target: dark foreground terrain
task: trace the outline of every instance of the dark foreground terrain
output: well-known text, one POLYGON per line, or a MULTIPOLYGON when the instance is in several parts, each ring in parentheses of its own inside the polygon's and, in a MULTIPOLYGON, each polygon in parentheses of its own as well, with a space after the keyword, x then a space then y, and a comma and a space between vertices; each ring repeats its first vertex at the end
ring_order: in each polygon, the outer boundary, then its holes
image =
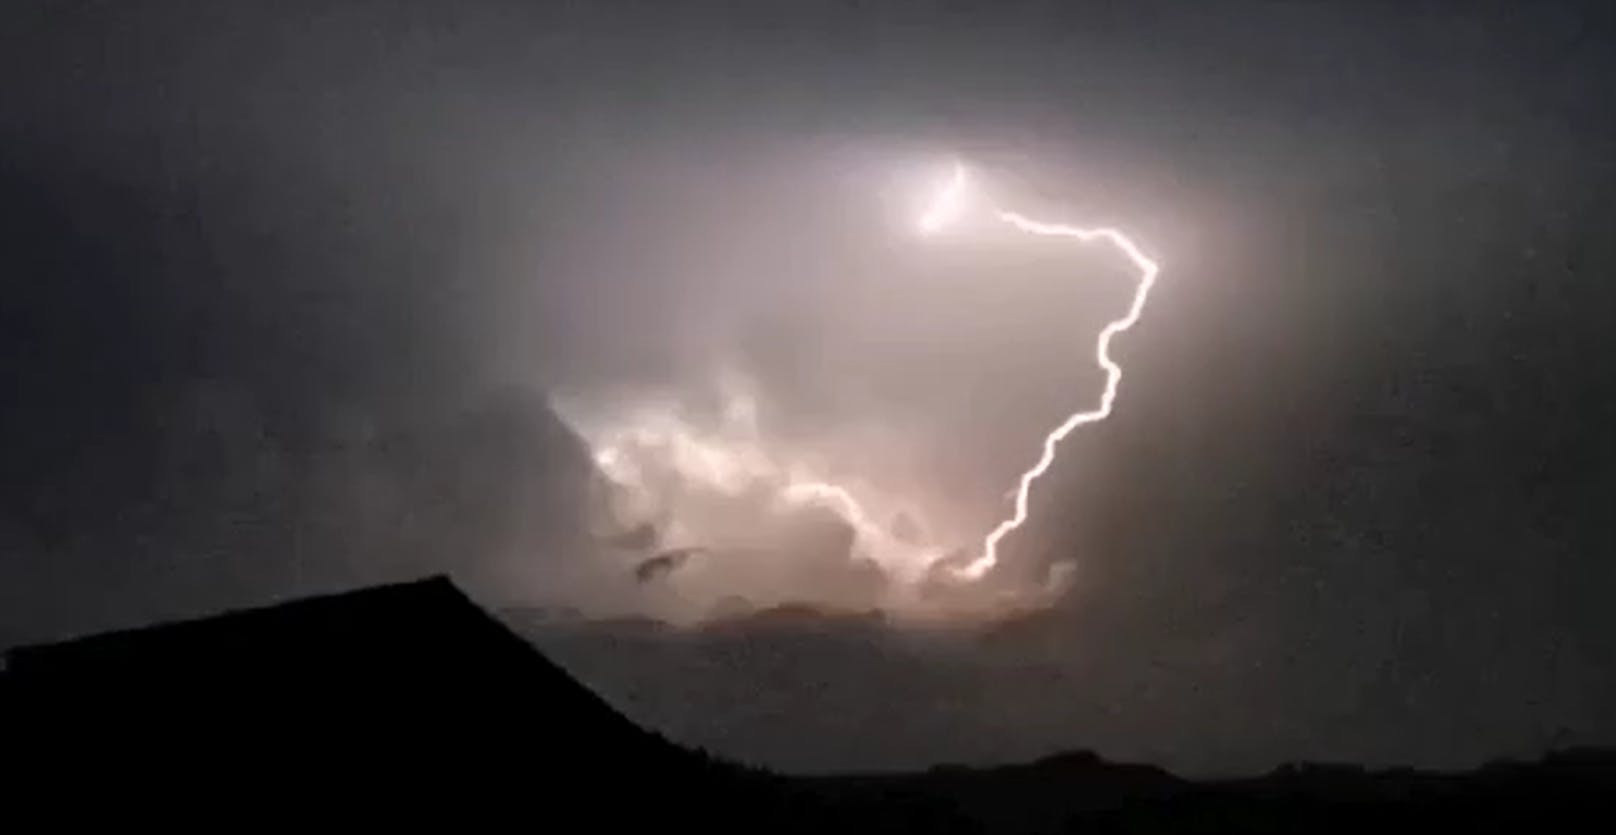
POLYGON ((1474 831, 1608 831, 1616 804, 1616 751, 1569 750, 1529 763, 1495 763, 1467 773, 1373 772, 1351 766, 1294 766, 1249 779, 1191 783, 1154 767, 1108 763, 1090 754, 1062 755, 1027 765, 986 769, 941 768, 918 774, 808 778, 783 777, 737 766, 678 746, 633 724, 442 579, 307 600, 202 620, 10 651, 0 683, 0 770, 11 790, 7 810, 35 806, 74 816, 196 818, 229 827, 275 820, 496 824, 543 831, 614 830, 626 826, 697 831, 994 832, 1356 831, 1391 824, 1474 831))

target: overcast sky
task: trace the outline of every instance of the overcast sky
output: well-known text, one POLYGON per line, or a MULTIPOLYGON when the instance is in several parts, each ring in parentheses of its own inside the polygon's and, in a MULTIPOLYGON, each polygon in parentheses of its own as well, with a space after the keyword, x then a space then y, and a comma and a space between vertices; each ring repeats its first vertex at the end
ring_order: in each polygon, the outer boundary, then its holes
POLYGON ((955 156, 967 159, 1003 200, 1036 215, 1123 224, 1165 267, 1147 319, 1116 344, 1128 375, 1115 418, 1069 442, 1004 570, 1031 578, 1061 559, 1076 564, 1074 588, 1050 610, 979 639, 919 648, 898 628, 853 629, 843 650, 799 654, 765 627, 744 636, 791 660, 773 673, 753 663, 652 662, 614 643, 569 634, 559 651, 611 697, 664 694, 639 716, 741 755, 791 767, 833 768, 1023 757, 1080 745, 1214 772, 1303 757, 1450 763, 1615 738, 1616 438, 1616 324, 1611 17, 1598 3, 344 3, 320 4, 36 2, 0 12, 0 276, 0 646, 193 615, 320 590, 448 570, 490 602, 660 614, 645 585, 601 561, 587 529, 593 466, 580 440, 548 410, 554 392, 658 391, 699 405, 726 363, 753 380, 771 436, 914 499, 937 531, 980 530, 1048 427, 1098 392, 1086 342, 1125 301, 1129 275, 1115 259, 1040 245, 918 243, 907 226, 918 196, 955 156), (775 714, 736 705, 753 692, 771 692, 775 714))

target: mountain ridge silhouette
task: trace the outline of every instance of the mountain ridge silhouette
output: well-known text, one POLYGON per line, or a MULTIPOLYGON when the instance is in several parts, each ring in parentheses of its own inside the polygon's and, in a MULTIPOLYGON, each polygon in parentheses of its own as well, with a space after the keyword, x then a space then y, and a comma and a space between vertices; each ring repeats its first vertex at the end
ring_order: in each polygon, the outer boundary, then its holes
POLYGON ((833 826, 860 832, 962 832, 1350 830, 1390 822, 1472 826, 1487 831, 1530 829, 1580 813, 1604 821, 1616 783, 1616 752, 1591 748, 1561 752, 1534 763, 1501 762, 1454 774, 1301 763, 1239 780, 1191 782, 1154 766, 1112 763, 1091 752, 1067 752, 1017 766, 938 766, 922 772, 790 778, 724 761, 641 728, 441 577, 11 650, 0 676, 0 714, 6 717, 8 747, 0 759, 19 798, 123 800, 136 805, 88 804, 89 809, 126 811, 174 796, 187 807, 306 814, 330 808, 369 822, 492 821, 491 815, 527 814, 560 829, 675 825, 710 831, 822 832, 833 826))

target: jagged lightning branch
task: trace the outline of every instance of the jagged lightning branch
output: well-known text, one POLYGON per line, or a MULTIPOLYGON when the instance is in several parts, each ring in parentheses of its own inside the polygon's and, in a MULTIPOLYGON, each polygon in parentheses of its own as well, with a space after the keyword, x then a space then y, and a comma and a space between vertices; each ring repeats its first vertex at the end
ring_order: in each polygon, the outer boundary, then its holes
MULTIPOLYGON (((1033 484, 1049 470, 1056 457, 1058 444, 1079 427, 1104 420, 1111 415, 1124 371, 1109 355, 1112 338, 1132 328, 1141 317, 1160 268, 1124 233, 1112 227, 1081 227, 1035 220, 1019 213, 993 207, 991 216, 1023 233, 1040 236, 1069 238, 1085 244, 1105 241, 1126 255, 1139 275, 1134 293, 1125 315, 1107 324, 1101 331, 1095 345, 1095 360, 1107 375, 1098 407, 1072 414, 1044 437, 1039 460, 1019 477, 1015 491, 1012 515, 997 524, 983 539, 979 553, 968 564, 951 569, 954 576, 967 580, 979 580, 998 563, 998 548, 1004 538, 1022 526, 1029 517, 1029 495, 1033 484)), ((792 475, 782 489, 779 498, 791 504, 832 504, 853 527, 861 540, 873 545, 891 545, 891 535, 873 520, 849 490, 834 483, 800 478, 792 475)), ((968 175, 963 164, 956 163, 951 177, 922 214, 917 227, 923 234, 934 235, 965 212, 968 175)), ((704 472, 728 460, 716 450, 698 444, 693 447, 704 472)), ((930 549, 918 554, 918 566, 907 560, 910 569, 925 569, 941 557, 930 549)), ((783 476, 772 463, 764 462, 761 469, 783 476)), ((602 454, 609 455, 617 451, 613 443, 602 454)), ((721 472, 713 471, 711 477, 722 481, 721 472)))
MULTIPOLYGON (((1048 471, 1055 459, 1058 444, 1079 427, 1104 420, 1111 415, 1123 371, 1110 355, 1110 343, 1116 335, 1132 328, 1140 319, 1159 271, 1159 265, 1122 232, 1110 227, 1087 228, 1033 220, 1017 212, 994 208, 993 213, 996 218, 1022 232, 1035 235, 1070 238, 1086 244, 1101 241, 1111 244, 1123 253, 1137 270, 1139 277, 1132 300, 1124 316, 1107 324, 1097 337, 1095 360, 1106 371, 1106 380, 1099 405, 1093 409, 1072 414, 1045 436, 1039 460, 1020 476, 1015 494, 1013 513, 985 536, 979 556, 955 573, 967 579, 979 579, 997 564, 999 544, 1027 520, 1029 493, 1034 482, 1048 471)), ((964 165, 957 162, 951 179, 921 217, 919 226, 923 233, 934 234, 962 212, 967 178, 964 165)))

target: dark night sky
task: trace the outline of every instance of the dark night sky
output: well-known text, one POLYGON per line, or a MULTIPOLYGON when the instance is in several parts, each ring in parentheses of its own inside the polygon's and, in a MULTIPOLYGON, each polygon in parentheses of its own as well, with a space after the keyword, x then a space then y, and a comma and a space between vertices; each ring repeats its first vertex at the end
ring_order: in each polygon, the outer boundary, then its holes
MULTIPOLYGON (((1124 348, 1130 376, 1118 418, 1077 441, 1081 465, 1054 473, 1023 563, 1082 553, 1083 584, 1053 610, 941 647, 891 629, 828 620, 811 650, 772 632, 650 639, 551 636, 562 659, 634 713, 697 742, 790 768, 845 768, 1023 757, 1078 745, 1215 773, 1300 757, 1453 764, 1568 742, 1616 743, 1616 353, 1608 347, 1616 321, 1616 121, 1612 14, 1599 3, 934 3, 307 3, 10 3, 0 15, 0 277, 0 646, 208 612, 306 592, 445 570, 507 604, 565 585, 587 459, 543 405, 548 386, 682 375, 689 334, 721 325, 752 333, 755 369, 776 381, 779 409, 811 423, 828 406, 823 384, 789 362, 826 338, 812 315, 745 330, 735 312, 845 292, 823 275, 853 271, 871 243, 854 187, 886 164, 961 153, 1003 172, 1038 204, 1127 219, 1167 264, 1154 317, 1124 348), (746 217, 731 241, 717 227, 746 217)), ((894 372, 938 404, 933 433, 974 423, 1048 425, 1036 393, 1094 384, 1017 358, 1007 414, 954 415, 979 399, 894 359, 894 372)), ((994 440, 979 440, 948 465, 1002 485, 994 440)), ((898 388, 884 384, 846 408, 900 415, 898 388)))

